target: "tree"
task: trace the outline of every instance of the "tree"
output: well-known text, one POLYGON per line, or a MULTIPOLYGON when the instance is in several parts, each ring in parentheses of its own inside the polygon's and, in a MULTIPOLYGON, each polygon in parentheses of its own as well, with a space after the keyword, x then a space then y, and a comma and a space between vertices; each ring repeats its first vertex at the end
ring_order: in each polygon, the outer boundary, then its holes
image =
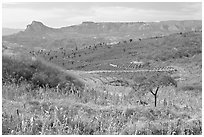
POLYGON ((73 54, 75 58, 76 54, 76 53, 74 52, 73 54))
POLYGON ((141 90, 142 92, 149 91, 154 97, 154 104, 156 108, 157 102, 157 97, 158 92, 161 87, 173 86, 177 87, 177 83, 173 78, 168 75, 159 73, 158 72, 154 74, 153 75, 144 77, 141 80, 140 78, 140 83, 135 85, 133 89, 141 90))

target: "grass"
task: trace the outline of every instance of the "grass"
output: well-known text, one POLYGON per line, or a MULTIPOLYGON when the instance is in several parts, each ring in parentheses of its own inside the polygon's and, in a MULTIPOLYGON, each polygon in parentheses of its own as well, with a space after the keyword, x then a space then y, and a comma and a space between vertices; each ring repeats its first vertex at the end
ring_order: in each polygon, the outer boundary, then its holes
POLYGON ((187 86, 183 86, 182 85, 181 90, 186 91, 191 91, 195 90, 202 91, 202 86, 200 85, 185 85, 187 86))
MULTIPOLYGON (((184 84, 180 83, 178 88, 167 87, 159 89, 157 100, 157 107, 154 107, 154 98, 152 94, 148 92, 142 93, 138 90, 130 92, 121 96, 117 94, 111 94, 97 91, 92 88, 85 87, 78 77, 71 73, 66 72, 61 68, 45 61, 41 57, 34 60, 28 59, 28 57, 22 56, 15 58, 4 56, 2 58, 2 82, 2 134, 5 135, 135 135, 202 135, 202 88, 199 83, 193 85, 192 81, 198 77, 192 73, 193 80, 184 84)), ((140 82, 144 76, 151 74, 142 73, 137 75, 127 74, 113 74, 117 77, 124 77, 136 82, 140 82)), ((201 58, 196 56, 191 58, 190 62, 194 62, 199 64, 197 60, 201 58)), ((197 68, 191 70, 200 76, 200 71, 196 72, 197 68)), ((148 45, 147 42, 144 41, 143 45, 148 45)), ((160 45, 166 40, 163 38, 160 45)), ((110 77, 112 77, 108 74, 103 74, 110 77)), ((192 64, 185 60, 187 64, 192 64)), ((131 44, 136 44, 132 42, 131 44)))
POLYGON ((40 86, 41 87, 47 87, 51 88, 56 87, 63 88, 68 84, 73 83, 77 86, 81 88, 83 88, 83 84, 77 77, 70 73, 65 72, 63 69, 45 61, 42 59, 37 58, 36 60, 26 59, 23 58, 27 58, 23 56, 19 59, 14 59, 10 57, 6 56, 3 56, 2 59, 3 64, 2 62, 3 74, 2 72, 3 83, 8 82, 13 82, 17 84, 21 83, 21 82, 25 81, 31 84, 33 88, 40 86))
MULTIPOLYGON (((118 44, 112 45, 110 49, 109 46, 105 44, 101 45, 99 44, 95 45, 90 48, 86 48, 75 50, 71 50, 66 48, 62 49, 55 50, 51 49, 44 52, 35 51, 36 54, 44 59, 60 66, 67 69, 82 70, 105 69, 114 69, 106 63, 119 64, 127 64, 128 62, 138 60, 136 61, 151 62, 155 62, 157 63, 170 61, 175 62, 175 60, 183 60, 192 58, 194 56, 199 55, 201 58, 202 50, 202 32, 197 32, 191 31, 193 32, 186 32, 182 34, 175 33, 161 38, 147 38, 140 41, 134 41, 125 43, 121 42, 118 44)), ((153 63, 149 64, 153 66, 153 63)))
MULTIPOLYGON (((92 135, 90 134, 105 135, 141 134, 156 135, 168 135, 177 134, 181 135, 196 134, 198 135, 202 133, 201 107, 200 103, 202 99, 199 95, 195 95, 190 92, 186 92, 178 91, 166 88, 160 91, 159 98, 159 104, 156 108, 152 105, 143 106, 135 101, 130 101, 128 96, 122 98, 112 95, 100 93, 89 89, 85 89, 80 96, 74 93, 67 94, 68 90, 64 91, 63 89, 57 91, 56 88, 41 88, 33 90, 27 90, 28 85, 25 83, 18 85, 9 83, 3 85, 2 102, 2 134, 23 135, 63 135, 67 134, 71 135, 75 134, 92 135), (166 105, 164 102, 164 96, 166 99, 166 105)), ((142 98, 150 101, 151 103, 151 98, 150 94, 142 98)))

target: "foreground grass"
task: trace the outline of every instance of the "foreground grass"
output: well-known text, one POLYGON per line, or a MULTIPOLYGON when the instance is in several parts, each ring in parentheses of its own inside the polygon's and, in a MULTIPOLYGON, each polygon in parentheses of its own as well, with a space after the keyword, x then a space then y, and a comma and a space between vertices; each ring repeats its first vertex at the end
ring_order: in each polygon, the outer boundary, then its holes
POLYGON ((137 93, 137 91, 131 92, 127 95, 121 96, 117 94, 110 94, 107 92, 98 92, 83 85, 76 77, 71 74, 66 73, 61 69, 41 60, 22 60, 24 59, 15 60, 3 56, 3 69, 2 102, 2 135, 66 135, 85 134, 90 135, 94 134, 99 135, 121 135, 125 134, 164 135, 170 135, 174 134, 185 135, 192 134, 197 135, 202 134, 202 104, 201 87, 182 87, 177 89, 167 88, 162 88, 159 92, 157 107, 154 107, 154 100, 151 93, 144 95, 137 93))
POLYGON ((3 85, 2 102, 2 134, 23 135, 49 135, 54 134, 59 135, 69 134, 67 135, 80 134, 85 134, 89 135, 94 134, 103 135, 135 134, 154 135, 173 135, 171 134, 187 135, 191 134, 196 135, 202 134, 201 101, 200 95, 196 95, 191 91, 184 93, 181 91, 176 91, 173 93, 167 95, 168 91, 161 96, 166 96, 166 103, 160 99, 157 109, 151 105, 144 106, 136 101, 132 100, 131 101, 129 96, 121 98, 117 96, 100 93, 90 89, 84 89, 80 95, 72 92, 69 90, 61 90, 54 88, 40 88, 33 90, 29 89, 29 84, 25 83, 18 85, 9 83, 3 85))

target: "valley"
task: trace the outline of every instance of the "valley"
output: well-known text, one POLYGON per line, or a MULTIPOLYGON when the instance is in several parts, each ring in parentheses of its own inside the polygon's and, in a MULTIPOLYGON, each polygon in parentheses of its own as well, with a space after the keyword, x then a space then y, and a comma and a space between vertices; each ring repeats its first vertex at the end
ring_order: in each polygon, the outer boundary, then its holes
POLYGON ((134 134, 141 135, 177 135, 202 134, 202 28, 201 21, 172 21, 150 22, 109 23, 85 22, 79 25, 64 27, 56 29, 45 26, 42 22, 33 21, 25 30, 15 34, 2 37, 2 89, 2 121, 3 125, 2 130, 2 134, 36 134, 40 135, 67 134, 71 135, 75 134, 90 135, 130 135, 134 134))

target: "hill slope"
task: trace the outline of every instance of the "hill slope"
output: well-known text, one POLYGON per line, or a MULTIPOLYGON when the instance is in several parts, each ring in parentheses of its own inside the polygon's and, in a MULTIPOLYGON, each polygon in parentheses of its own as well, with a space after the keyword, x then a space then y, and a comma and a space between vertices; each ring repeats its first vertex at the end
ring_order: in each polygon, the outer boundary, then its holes
POLYGON ((103 42, 107 43, 116 42, 129 39, 137 40, 140 38, 145 38, 155 36, 160 36, 167 35, 178 32, 184 32, 198 30, 202 30, 202 21, 192 20, 190 21, 172 21, 150 22, 130 22, 124 23, 120 22, 116 23, 110 22, 84 22, 81 24, 72 26, 64 27, 57 29, 51 28, 46 26, 40 22, 34 21, 29 25, 27 25, 27 28, 22 32, 17 33, 19 34, 7 36, 3 36, 3 41, 7 41, 12 43, 16 43, 30 47, 34 47, 53 48, 58 48, 63 47, 68 49, 72 49, 77 47, 79 48, 103 42))
POLYGON ((185 33, 180 33, 172 34, 168 36, 160 37, 147 38, 140 41, 123 41, 119 43, 110 45, 111 44, 97 44, 83 49, 73 50, 72 51, 64 49, 54 50, 46 50, 42 52, 38 51, 36 54, 52 62, 64 67, 68 69, 97 69, 105 67, 109 63, 121 65, 130 63, 131 61, 135 61, 152 62, 152 64, 161 64, 161 62, 173 62, 179 59, 187 59, 196 55, 201 55, 202 51, 201 47, 202 43, 202 32, 187 32, 185 33), (103 66, 98 67, 101 63, 103 66))
POLYGON ((2 36, 11 35, 17 33, 21 31, 23 31, 23 29, 18 29, 6 28, 2 28, 2 36))

